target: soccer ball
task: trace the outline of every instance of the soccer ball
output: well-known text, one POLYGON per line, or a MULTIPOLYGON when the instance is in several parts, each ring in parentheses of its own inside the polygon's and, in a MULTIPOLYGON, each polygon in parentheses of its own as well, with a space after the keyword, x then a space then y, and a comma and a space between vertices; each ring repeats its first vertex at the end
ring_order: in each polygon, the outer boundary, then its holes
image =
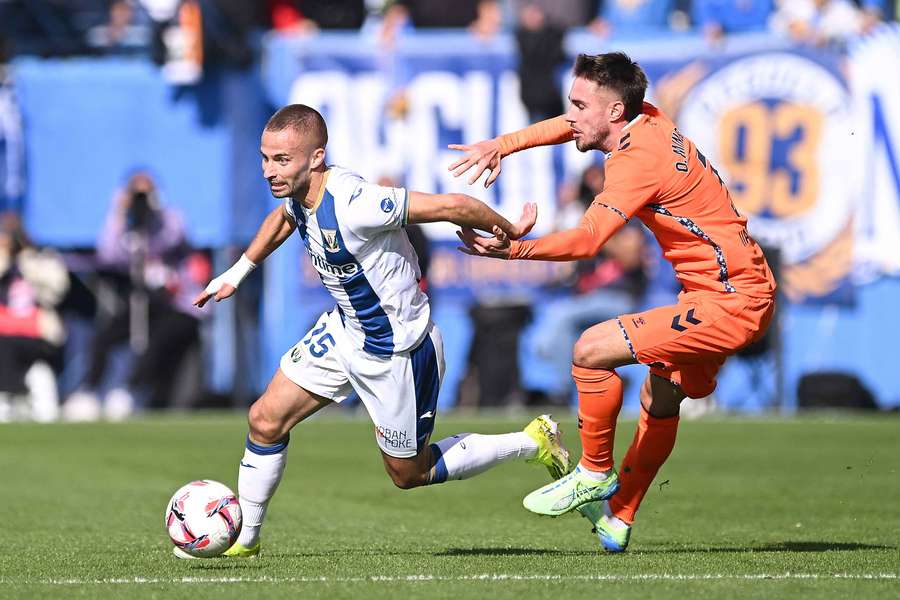
POLYGON ((176 491, 169 502, 165 514, 165 526, 173 544, 189 555, 200 558, 214 557, 222 553, 235 543, 241 530, 242 522, 242 513, 237 497, 227 486, 213 480, 199 480, 190 482, 176 491))

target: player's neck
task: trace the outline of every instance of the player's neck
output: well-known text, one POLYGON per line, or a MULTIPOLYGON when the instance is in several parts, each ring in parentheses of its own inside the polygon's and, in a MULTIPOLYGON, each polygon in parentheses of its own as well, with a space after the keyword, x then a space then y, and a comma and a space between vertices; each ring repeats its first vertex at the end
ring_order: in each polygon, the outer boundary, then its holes
POLYGON ((607 136, 603 141, 601 148, 602 151, 607 153, 611 152, 617 148, 624 128, 628 125, 629 121, 621 120, 610 124, 609 134, 607 136))
POLYGON ((317 207, 321 200, 324 194, 324 189, 327 179, 328 169, 323 166, 321 168, 314 171, 310 174, 310 180, 305 195, 303 195, 301 202, 306 208, 311 210, 317 207))

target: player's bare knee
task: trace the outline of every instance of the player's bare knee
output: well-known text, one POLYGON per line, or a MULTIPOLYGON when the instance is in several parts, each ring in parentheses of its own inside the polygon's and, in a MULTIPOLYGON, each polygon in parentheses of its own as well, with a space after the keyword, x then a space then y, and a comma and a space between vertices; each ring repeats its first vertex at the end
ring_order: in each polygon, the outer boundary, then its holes
POLYGON ((282 439, 287 432, 283 431, 284 425, 280 419, 273 419, 267 412, 259 400, 251 406, 248 416, 248 422, 251 438, 258 443, 267 444, 273 444, 282 439))
POLYGON ((573 348, 573 364, 581 367, 588 368, 592 367, 591 361, 592 355, 590 342, 582 335, 576 342, 573 348))

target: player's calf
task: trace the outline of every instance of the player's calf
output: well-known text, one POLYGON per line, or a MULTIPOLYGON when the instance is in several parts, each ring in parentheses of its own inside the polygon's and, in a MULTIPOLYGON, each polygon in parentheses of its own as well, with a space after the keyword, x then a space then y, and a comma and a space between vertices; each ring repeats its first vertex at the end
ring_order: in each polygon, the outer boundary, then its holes
POLYGON ((385 469, 395 486, 405 490, 429 484, 429 476, 431 454, 426 450, 411 458, 400 458, 392 457, 383 454, 385 469))

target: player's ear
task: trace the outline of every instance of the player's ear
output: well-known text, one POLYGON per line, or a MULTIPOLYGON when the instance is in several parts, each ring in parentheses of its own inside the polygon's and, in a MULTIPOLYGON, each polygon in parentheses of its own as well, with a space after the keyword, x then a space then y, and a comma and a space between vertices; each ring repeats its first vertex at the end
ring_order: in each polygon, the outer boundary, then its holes
POLYGON ((310 166, 311 169, 315 169, 324 164, 325 158, 325 148, 316 148, 311 155, 310 166))
POLYGON ((611 122, 617 121, 623 118, 625 113, 625 109, 623 101, 616 100, 609 104, 609 117, 611 122))

